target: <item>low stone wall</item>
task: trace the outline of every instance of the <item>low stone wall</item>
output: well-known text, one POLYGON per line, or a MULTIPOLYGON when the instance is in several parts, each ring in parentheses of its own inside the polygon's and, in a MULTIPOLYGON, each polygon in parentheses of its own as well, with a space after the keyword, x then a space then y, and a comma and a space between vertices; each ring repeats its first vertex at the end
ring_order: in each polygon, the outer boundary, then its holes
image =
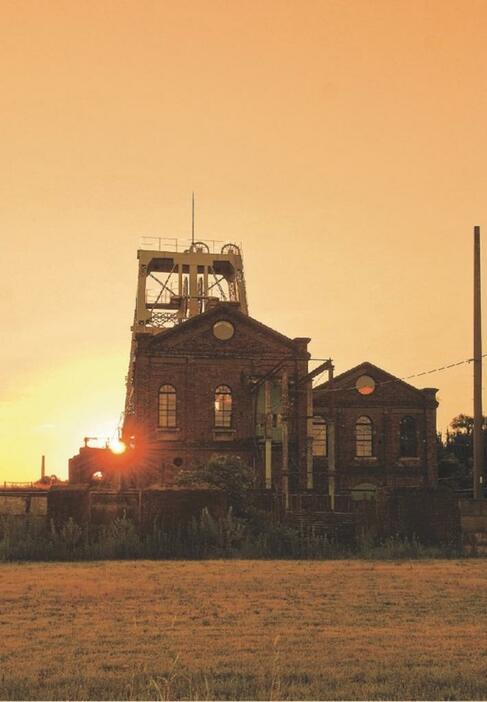
POLYGON ((487 499, 479 500, 461 498, 459 502, 461 525, 464 543, 466 551, 480 554, 487 555, 487 499))
POLYGON ((5 529, 9 527, 12 523, 21 524, 28 521, 31 525, 37 525, 41 528, 47 524, 47 492, 36 490, 19 488, 14 490, 8 488, 0 491, 0 537, 3 537, 5 529))
POLYGON ((205 506, 215 518, 223 515, 226 510, 226 500, 224 494, 217 490, 168 489, 126 490, 118 491, 69 486, 51 489, 48 494, 48 517, 59 528, 71 518, 80 525, 100 525, 107 524, 118 518, 126 517, 141 527, 144 531, 152 529, 156 526, 170 528, 189 522, 194 518, 198 518, 205 506))
POLYGON ((457 543, 461 542, 461 533, 460 514, 457 495, 449 489, 417 488, 397 488, 393 490, 380 490, 375 500, 352 501, 352 509, 355 519, 357 537, 368 533, 383 539, 394 536, 411 539, 416 538, 423 544, 457 543))
POLYGON ((379 528, 385 536, 397 535, 409 538, 415 537, 423 543, 451 543, 458 542, 461 538, 461 531, 460 514, 457 495, 449 489, 443 488, 438 489, 426 488, 400 488, 392 491, 385 499, 378 522, 379 528))
POLYGON ((56 528, 61 528, 71 517, 78 525, 89 523, 90 519, 89 498, 89 489, 83 488, 60 487, 51 489, 48 494, 48 518, 53 521, 56 528))
POLYGON ((18 516, 22 515, 31 514, 37 516, 43 516, 47 515, 47 492, 42 492, 30 490, 24 490, 20 489, 15 491, 9 490, 4 490, 0 491, 0 515, 14 515, 18 516))
POLYGON ((142 492, 143 497, 140 516, 142 528, 147 531, 159 526, 173 528, 188 523, 194 518, 198 518, 206 507, 214 518, 224 517, 227 507, 225 494, 218 490, 162 489, 149 489, 142 492))
MULTIPOLYGON (((289 522, 305 524, 317 513, 326 531, 338 535, 344 533, 348 539, 352 523, 356 536, 369 532, 384 538, 391 536, 415 537, 424 543, 452 543, 462 540, 469 551, 487 553, 487 500, 458 499, 457 495, 449 489, 400 488, 393 491, 380 491, 376 500, 347 503, 346 509, 337 504, 335 513, 330 513, 325 495, 303 494, 295 505, 289 522)), ((199 517, 205 507, 216 518, 223 516, 228 508, 224 493, 218 490, 177 489, 115 490, 94 489, 83 486, 58 486, 44 492, 25 489, 0 491, 0 516, 22 519, 31 516, 49 523, 51 519, 58 529, 71 518, 80 525, 102 525, 125 516, 148 532, 155 527, 173 528, 199 517)), ((261 495, 253 495, 260 498, 259 506, 279 517, 275 502, 277 498, 267 491, 261 495)), ((289 521, 290 515, 280 515, 289 521)))

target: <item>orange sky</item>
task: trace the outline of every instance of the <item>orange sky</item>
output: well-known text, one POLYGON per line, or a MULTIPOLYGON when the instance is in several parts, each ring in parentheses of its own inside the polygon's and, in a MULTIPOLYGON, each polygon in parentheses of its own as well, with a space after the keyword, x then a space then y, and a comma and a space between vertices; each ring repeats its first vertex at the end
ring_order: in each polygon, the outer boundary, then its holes
MULTIPOLYGON (((189 232, 191 190, 197 193, 197 236, 243 242, 250 314, 288 335, 312 337, 311 352, 318 357, 333 356, 338 372, 367 359, 400 377, 472 356, 471 269, 473 224, 479 224, 487 238, 485 200, 487 191, 487 2, 440 0, 205 1, 2 0, 0 7, 1 261, 1 314, 4 330, 0 351, 0 480, 29 480, 38 476, 41 453, 47 454, 47 471, 67 476, 67 458, 77 452, 83 436, 112 433, 122 410, 136 279, 136 251, 142 234, 185 237, 189 232)), ((427 376, 416 384, 440 388, 439 428, 443 428, 456 413, 472 411, 471 366, 427 376)), ((487 239, 482 260, 487 271, 487 239)))

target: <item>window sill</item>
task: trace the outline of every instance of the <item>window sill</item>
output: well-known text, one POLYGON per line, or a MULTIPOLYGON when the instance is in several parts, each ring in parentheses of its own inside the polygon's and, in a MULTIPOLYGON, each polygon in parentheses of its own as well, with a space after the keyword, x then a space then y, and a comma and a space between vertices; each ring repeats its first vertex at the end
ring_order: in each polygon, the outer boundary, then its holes
POLYGON ((362 457, 354 457, 354 462, 358 464, 370 464, 377 463, 378 459, 376 456, 364 457, 366 456, 362 457))
POLYGON ((410 465, 408 464, 414 465, 419 463, 420 462, 420 458, 416 456, 417 457, 400 457, 398 461, 399 464, 406 465, 410 465))
POLYGON ((182 431, 180 427, 168 427, 164 428, 158 427, 155 432, 156 439, 159 440, 173 441, 179 438, 178 434, 182 431))
POLYGON ((213 428, 213 437, 214 441, 233 441, 235 438, 236 430, 232 428, 220 428, 213 428))

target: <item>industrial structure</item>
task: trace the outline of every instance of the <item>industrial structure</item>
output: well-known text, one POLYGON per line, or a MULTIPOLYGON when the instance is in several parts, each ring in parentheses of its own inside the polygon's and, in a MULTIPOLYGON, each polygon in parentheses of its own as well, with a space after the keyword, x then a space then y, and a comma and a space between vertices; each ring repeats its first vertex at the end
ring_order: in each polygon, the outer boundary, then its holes
MULTIPOLYGON (((193 241, 185 245, 156 238, 138 251, 137 291, 119 447, 94 445, 90 436, 69 463, 69 479, 66 483, 46 474, 43 460, 40 480, 30 485, 6 484, 0 490, 0 515, 16 515, 62 530, 68 520, 96 527, 126 516, 146 534, 159 527, 177 530, 199 518, 205 508, 217 519, 226 516, 228 505, 226 492, 200 483, 188 485, 184 475, 216 458, 233 457, 254 468, 256 483, 251 495, 252 503, 269 512, 272 519, 338 540, 367 532, 384 537, 399 534, 429 542, 451 542, 460 536, 470 550, 487 549, 486 501, 461 497, 445 486, 438 488, 435 388, 419 389, 367 361, 335 376, 332 358, 310 358, 308 338, 291 338, 249 315, 241 246, 193 241)), ((476 416, 479 412, 481 347, 479 343, 479 276, 476 272, 476 416)), ((481 484, 478 466, 475 475, 477 493, 481 484)))
POLYGON ((215 242, 192 242, 185 247, 159 239, 138 252, 138 278, 123 424, 120 435, 128 450, 119 456, 86 445, 70 462, 69 480, 72 485, 108 484, 120 488, 172 488, 186 470, 203 465, 216 456, 237 456, 255 468, 259 488, 278 496, 285 510, 293 509, 293 496, 306 495, 327 498, 329 509, 334 509, 336 495, 347 494, 356 499, 370 499, 380 488, 436 486, 437 479, 436 456, 436 389, 419 390, 367 362, 334 378, 331 358, 310 371, 309 338, 290 338, 249 316, 241 246, 231 243, 218 246, 215 242), (327 372, 327 381, 313 388, 313 380, 327 372))

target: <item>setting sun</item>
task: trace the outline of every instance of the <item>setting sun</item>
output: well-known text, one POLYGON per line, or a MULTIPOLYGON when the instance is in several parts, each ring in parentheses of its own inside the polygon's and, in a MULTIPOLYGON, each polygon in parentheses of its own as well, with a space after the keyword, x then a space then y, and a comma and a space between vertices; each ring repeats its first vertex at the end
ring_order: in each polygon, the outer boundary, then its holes
POLYGON ((121 454, 125 452, 127 447, 126 447, 125 443, 124 443, 118 439, 109 442, 109 447, 112 452, 116 454, 121 454))

